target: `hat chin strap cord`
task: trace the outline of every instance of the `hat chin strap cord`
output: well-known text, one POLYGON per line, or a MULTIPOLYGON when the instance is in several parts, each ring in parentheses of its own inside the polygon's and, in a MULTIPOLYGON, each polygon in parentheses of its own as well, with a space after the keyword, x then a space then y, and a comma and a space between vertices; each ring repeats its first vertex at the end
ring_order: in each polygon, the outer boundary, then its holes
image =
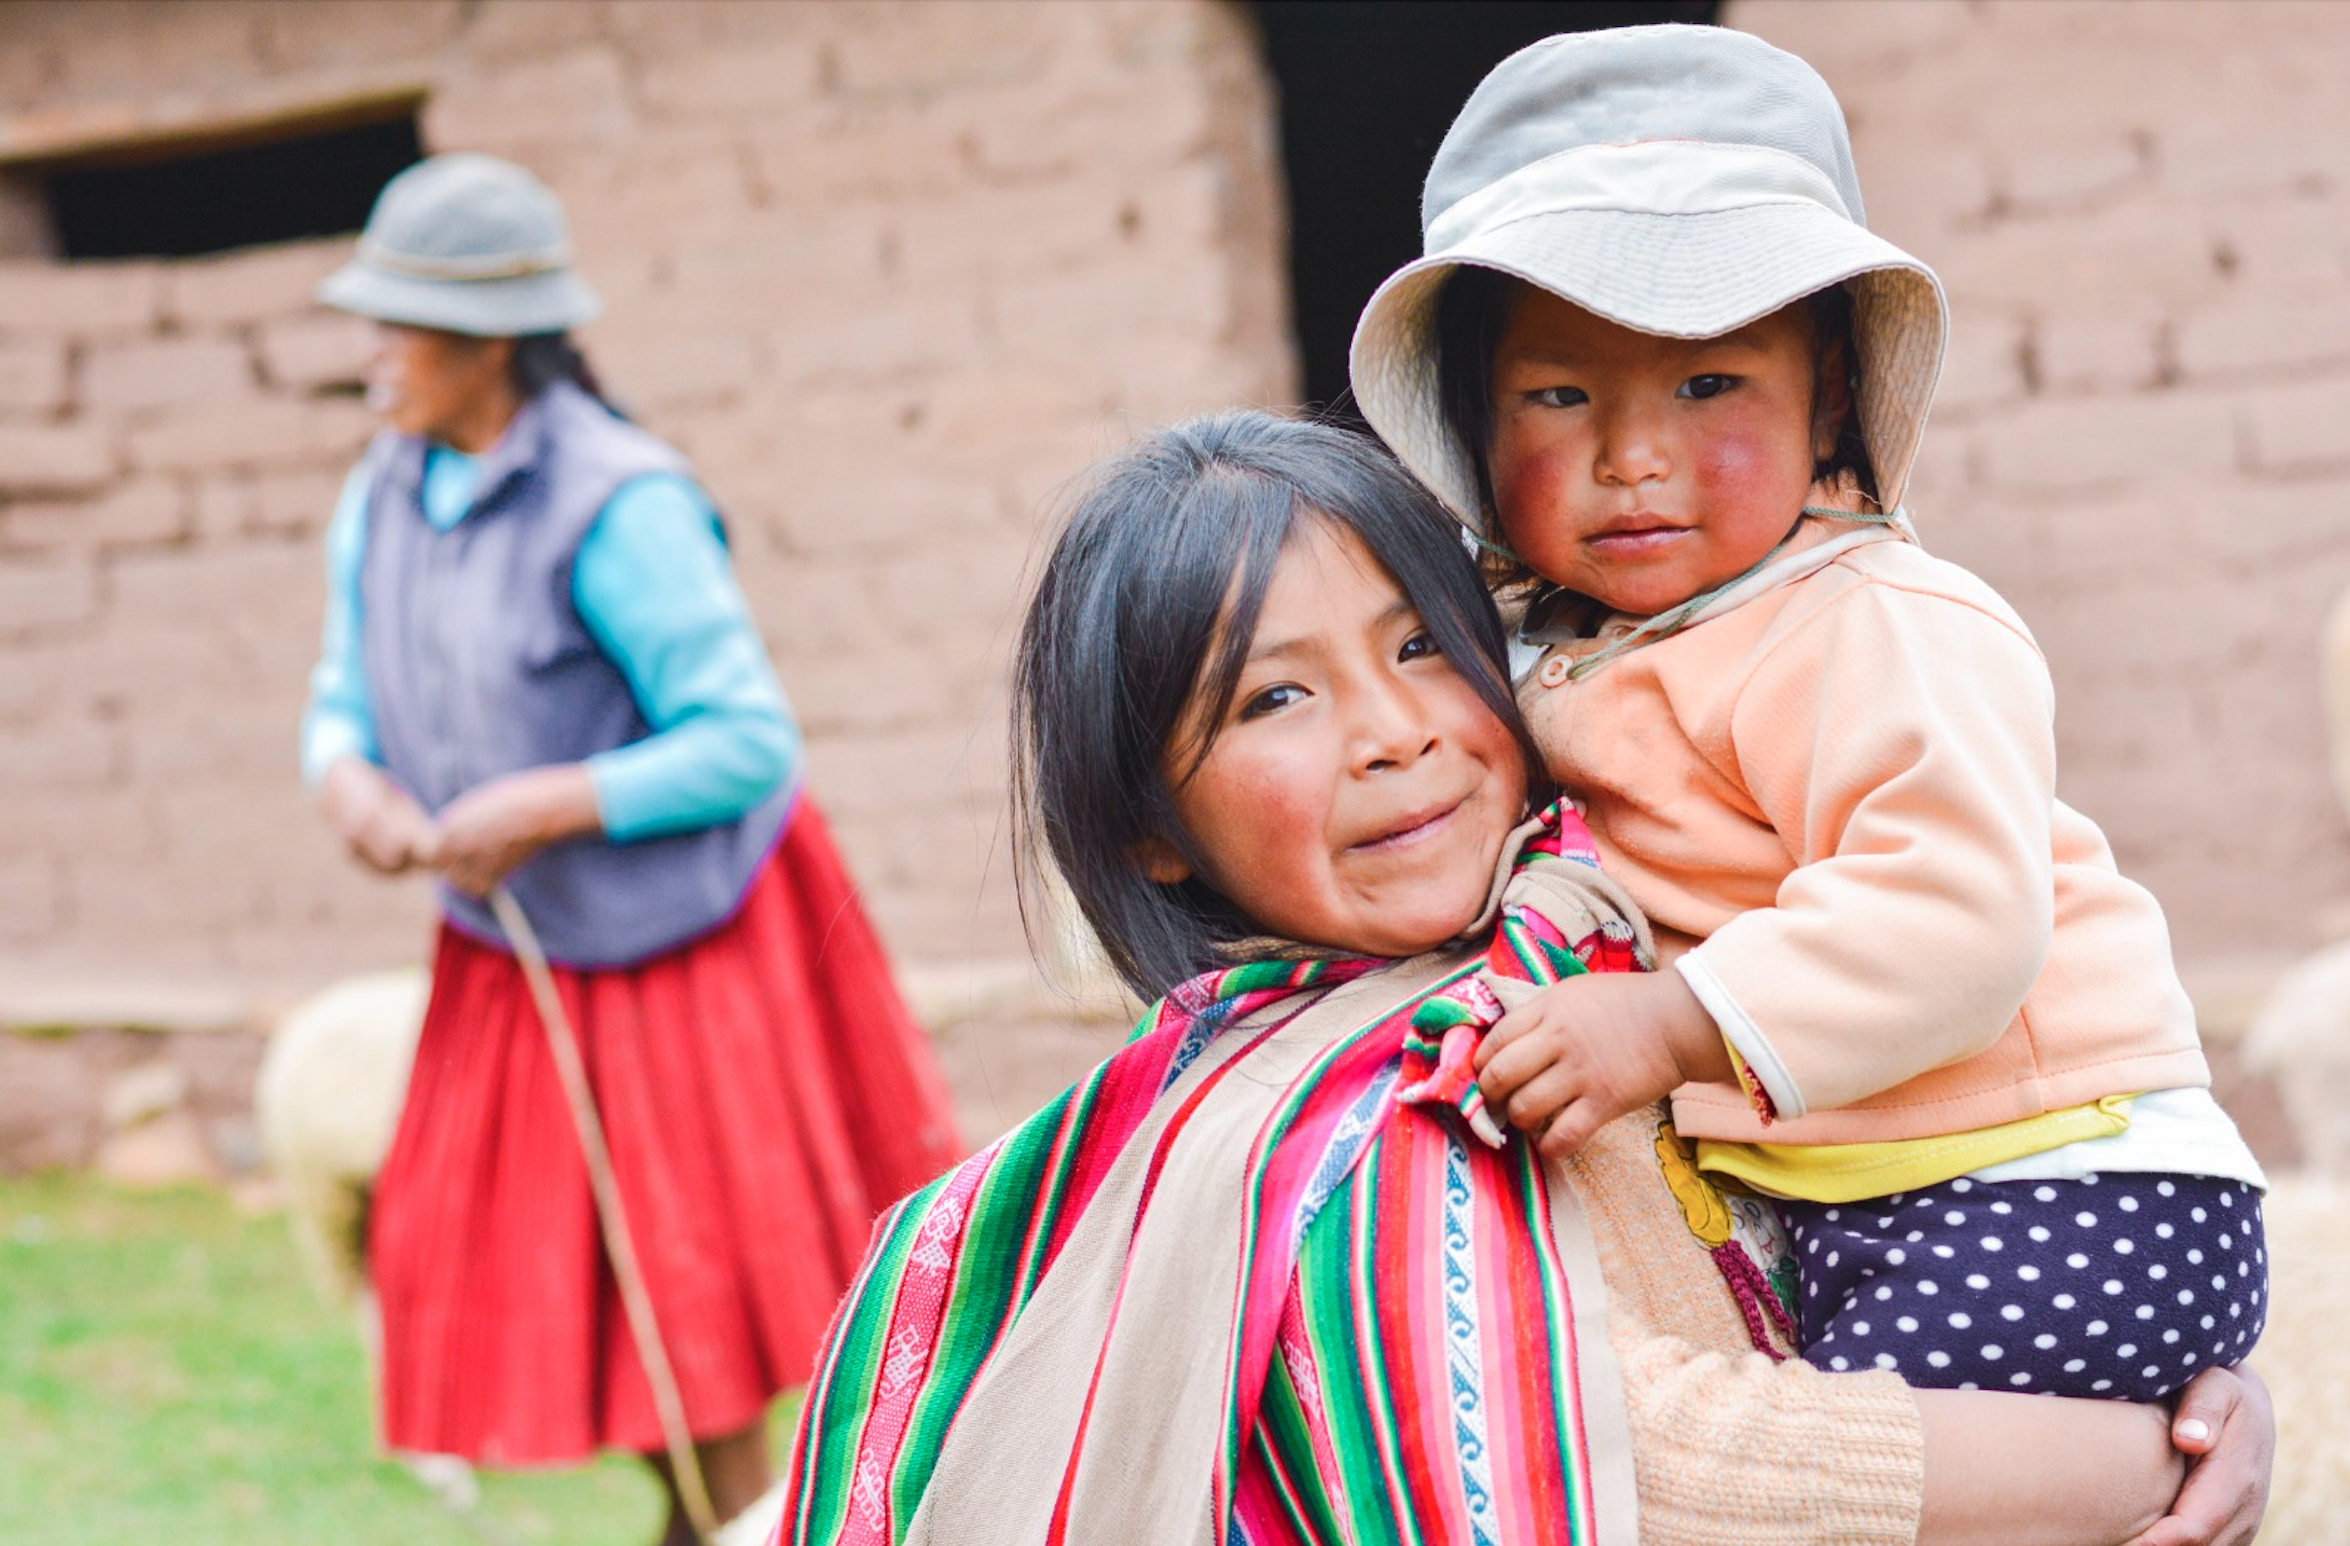
POLYGON ((517 958, 545 1031, 588 1170, 593 1200, 607 1256, 613 1267, 630 1330, 640 1355, 663 1434, 676 1493, 698 1538, 705 1543, 714 1540, 719 1526, 685 1416, 684 1406, 633 1244, 601 1120, 575 1033, 534 930, 507 886, 494 887, 488 903, 517 958))
MULTIPOLYGON (((1567 680, 1580 681, 1638 646, 1671 636, 1702 619, 1707 610, 1756 578, 1781 557, 1805 517, 1823 518, 1858 524, 1866 528, 1904 530, 1905 512, 1900 507, 1888 512, 1863 512, 1808 505, 1801 507, 1796 524, 1766 555, 1740 574, 1643 621, 1620 639, 1574 662, 1567 670, 1567 680)), ((1874 531, 1862 540, 1874 540, 1880 533, 1874 531)))

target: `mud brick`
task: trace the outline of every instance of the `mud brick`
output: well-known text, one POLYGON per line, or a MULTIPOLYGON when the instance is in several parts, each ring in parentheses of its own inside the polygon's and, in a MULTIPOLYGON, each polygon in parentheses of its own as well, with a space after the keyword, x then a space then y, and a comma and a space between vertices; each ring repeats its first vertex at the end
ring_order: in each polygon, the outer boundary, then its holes
POLYGON ((86 262, 68 263, 16 260, 0 262, 0 331, 42 334, 112 336, 144 330, 157 319, 163 266, 147 262, 86 262))
POLYGON ((0 341, 0 413, 46 414, 65 405, 67 397, 67 347, 62 339, 25 337, 0 341))
POLYGON ((0 423, 0 496, 91 493, 104 486, 115 475, 120 461, 112 439, 87 424, 69 422, 60 424, 0 423))
POLYGON ((83 358, 75 392, 82 411, 100 415, 145 415, 162 408, 201 404, 214 409, 252 393, 256 387, 250 351, 238 340, 216 336, 140 340, 96 347, 83 358))
POLYGON ((2248 394, 2243 401, 2248 471, 2289 474, 2338 473, 2350 469, 2350 371, 2327 378, 2248 394))
POLYGON ((259 355, 266 380, 274 387, 305 391, 356 384, 361 380, 372 345, 372 327, 364 319, 323 311, 266 322, 258 334, 259 355))
POLYGON ((88 558, 76 555, 42 556, 11 556, 0 564, 0 638, 13 634, 35 633, 85 621, 96 614, 99 602, 95 568, 88 558))

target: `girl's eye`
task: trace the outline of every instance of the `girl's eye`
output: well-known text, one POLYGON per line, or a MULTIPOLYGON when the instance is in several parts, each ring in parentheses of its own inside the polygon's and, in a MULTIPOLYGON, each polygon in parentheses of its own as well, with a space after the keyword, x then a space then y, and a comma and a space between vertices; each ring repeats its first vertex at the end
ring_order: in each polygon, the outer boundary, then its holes
POLYGON ((1442 654, 1441 648, 1429 633, 1423 631, 1414 634, 1403 643, 1398 652, 1398 661, 1410 661, 1427 658, 1440 658, 1442 654))
POLYGON ((1535 390, 1527 395, 1529 400, 1539 406, 1559 408, 1577 406, 1589 401, 1588 394, 1582 389, 1569 386, 1561 386, 1535 390))
POLYGON ((1287 707, 1307 696, 1303 688, 1285 683, 1267 687, 1248 697, 1240 703, 1236 716, 1239 721, 1258 719, 1287 707))
POLYGON ((1708 374, 1693 377, 1682 385, 1679 395, 1698 400, 1711 398, 1729 389, 1734 379, 1728 375, 1708 374))

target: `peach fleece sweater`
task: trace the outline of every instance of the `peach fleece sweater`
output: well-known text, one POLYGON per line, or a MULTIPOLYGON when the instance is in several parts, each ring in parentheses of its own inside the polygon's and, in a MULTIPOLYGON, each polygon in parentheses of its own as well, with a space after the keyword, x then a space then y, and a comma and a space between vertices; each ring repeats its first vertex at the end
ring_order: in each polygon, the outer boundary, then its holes
MULTIPOLYGON (((1661 956, 1678 964, 1771 1097, 1779 1119, 1766 1127, 1750 1099, 1732 1086, 1685 1086, 1673 1100, 1685 1136, 1803 1144, 1883 1141, 1961 1132, 2131 1091, 2209 1084, 2189 1004, 2173 970, 2166 923, 2151 895, 2119 874, 2099 828, 2054 798, 2053 684, 2036 645, 2016 614, 1980 579, 1901 540, 1855 546, 1812 573, 1569 681, 1548 656, 1588 653, 1591 641, 1555 645, 1520 687, 1521 703, 1553 774, 1582 805, 1605 862, 1655 924, 1661 956)), ((1830 532, 1808 522, 1798 544, 1823 542, 1830 532)))

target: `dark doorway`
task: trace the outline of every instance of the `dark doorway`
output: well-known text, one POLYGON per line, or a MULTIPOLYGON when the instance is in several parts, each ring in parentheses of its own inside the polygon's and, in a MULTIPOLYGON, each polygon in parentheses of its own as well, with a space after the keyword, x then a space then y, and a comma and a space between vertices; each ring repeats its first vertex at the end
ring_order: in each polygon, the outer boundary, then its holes
POLYGON ((1427 167, 1453 116, 1489 68, 1517 49, 1554 33, 1660 22, 1713 23, 1718 0, 1260 0, 1258 8, 1270 67, 1281 95, 1280 123, 1291 210, 1291 292, 1308 404, 1359 427, 1347 390, 1347 349, 1361 306, 1389 273, 1419 254, 1418 199, 1427 167))
POLYGON ((392 115, 361 122, 274 132, 267 139, 158 146, 45 168, 40 173, 61 258, 190 257, 264 243, 348 233, 360 229, 378 192, 392 175, 423 158, 413 103, 392 115))

